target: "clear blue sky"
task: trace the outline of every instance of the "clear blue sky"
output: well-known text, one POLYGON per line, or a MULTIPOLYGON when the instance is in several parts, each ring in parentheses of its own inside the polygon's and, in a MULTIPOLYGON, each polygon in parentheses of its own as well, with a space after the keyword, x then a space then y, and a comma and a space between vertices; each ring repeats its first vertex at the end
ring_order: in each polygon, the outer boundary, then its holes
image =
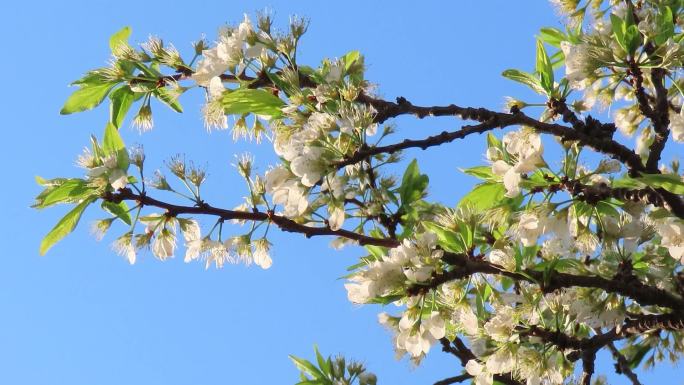
MULTIPOLYGON (((0 259, 0 384, 147 384, 284 384, 296 382, 297 374, 286 355, 311 356, 314 342, 326 353, 339 353, 362 360, 379 376, 381 384, 427 384, 462 371, 456 361, 437 350, 416 370, 405 361, 395 362, 389 334, 375 321, 380 306, 356 307, 348 303, 341 276, 358 255, 358 250, 332 251, 326 239, 307 240, 298 235, 274 234, 273 267, 267 271, 237 265, 206 271, 200 263, 185 265, 180 257, 162 264, 147 254, 133 267, 109 250, 110 236, 98 244, 88 233, 88 222, 95 218, 95 210, 85 217, 78 230, 44 257, 38 257, 39 240, 65 211, 63 207, 37 212, 28 208, 39 189, 32 178, 81 175, 73 163, 91 133, 101 134, 108 107, 63 118, 57 114, 70 89, 66 85, 87 70, 104 65, 109 56, 108 36, 126 24, 133 28, 133 41, 142 42, 151 33, 175 44, 182 52, 190 53, 190 43, 204 33, 211 41, 218 27, 269 5, 283 26, 291 13, 311 17, 311 27, 302 44, 301 60, 313 64, 356 48, 366 55, 367 77, 379 85, 379 94, 391 98, 401 95, 421 104, 456 104, 500 108, 504 95, 530 95, 499 76, 503 68, 532 68, 535 33, 541 25, 559 25, 550 6, 544 1, 375 2, 371 1, 198 1, 194 2, 106 1, 35 2, 19 1, 4 3, 0 24, 3 53, 0 70, 4 78, 2 105, 5 182, 0 236, 5 246, 0 259)), ((196 162, 209 165, 208 202, 229 208, 239 204, 243 187, 232 168, 233 154, 251 149, 263 169, 273 159, 270 148, 233 143, 228 132, 206 134, 199 115, 200 93, 181 99, 187 112, 180 117, 163 106, 155 105, 155 130, 141 136, 133 128, 123 130, 126 143, 144 143, 150 166, 160 167, 163 160, 180 151, 196 162)), ((483 139, 453 144, 432 152, 406 154, 420 157, 420 166, 431 174, 431 198, 454 204, 473 182, 456 170, 482 162, 483 139)), ((397 120, 401 135, 415 138, 459 126, 457 120, 397 120)), ((672 384, 673 370, 656 377, 646 379, 672 384)), ((600 366, 613 377, 611 366, 600 366)), ((627 383, 622 377, 613 383, 627 383)))

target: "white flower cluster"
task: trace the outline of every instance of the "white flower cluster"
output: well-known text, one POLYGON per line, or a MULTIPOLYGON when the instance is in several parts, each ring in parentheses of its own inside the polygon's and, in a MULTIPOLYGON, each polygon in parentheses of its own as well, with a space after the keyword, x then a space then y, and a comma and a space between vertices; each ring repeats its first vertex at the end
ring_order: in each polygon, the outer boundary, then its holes
POLYGON ((266 33, 259 33, 258 39, 254 35, 255 33, 251 22, 247 15, 244 15, 244 20, 234 29, 226 28, 221 31, 219 40, 213 48, 207 49, 202 51, 202 58, 199 62, 196 70, 192 77, 198 84, 205 87, 209 86, 211 81, 227 71, 236 67, 235 73, 240 73, 244 67, 243 59, 256 58, 260 56, 265 47, 262 43, 258 42, 259 39, 271 40, 266 33))
POLYGON ((139 219, 147 226, 144 234, 138 235, 134 238, 132 232, 128 232, 113 242, 113 249, 120 255, 126 257, 130 264, 135 263, 137 250, 144 246, 150 246, 153 255, 160 260, 166 260, 174 256, 177 244, 177 226, 179 226, 182 233, 186 248, 184 259, 186 263, 196 260, 204 260, 207 269, 213 264, 220 269, 226 262, 233 263, 243 262, 248 265, 253 263, 267 270, 273 264, 269 255, 270 243, 264 238, 253 241, 245 236, 231 237, 224 242, 213 240, 208 236, 202 238, 200 227, 197 220, 171 217, 161 214, 153 214, 139 219))
POLYGON ((527 173, 535 170, 545 162, 542 157, 543 151, 543 147, 540 135, 528 128, 524 128, 519 131, 510 132, 505 135, 503 139, 503 148, 506 154, 502 154, 493 147, 487 152, 488 160, 493 161, 492 168, 492 173, 503 177, 503 181, 507 191, 506 197, 516 197, 520 192, 520 183, 522 179, 521 174, 527 173))
POLYGON ((415 242, 408 239, 404 240, 401 245, 390 250, 389 254, 382 257, 382 259, 371 262, 366 268, 356 273, 349 278, 350 282, 345 284, 349 300, 354 303, 361 304, 369 303, 372 299, 395 294, 396 289, 403 289, 405 282, 423 283, 429 280, 435 270, 441 266, 441 258, 444 251, 436 249, 437 239, 435 233, 427 232, 417 235, 415 242))
POLYGON ((669 217, 656 222, 656 227, 661 237, 661 245, 667 248, 670 255, 675 259, 679 260, 684 264, 684 224, 682 220, 673 217, 669 217))
POLYGON ((115 191, 128 186, 128 179, 127 170, 120 167, 119 160, 115 153, 109 155, 99 160, 87 149, 79 157, 77 161, 78 165, 86 169, 88 177, 93 181, 105 184, 109 184, 115 191))

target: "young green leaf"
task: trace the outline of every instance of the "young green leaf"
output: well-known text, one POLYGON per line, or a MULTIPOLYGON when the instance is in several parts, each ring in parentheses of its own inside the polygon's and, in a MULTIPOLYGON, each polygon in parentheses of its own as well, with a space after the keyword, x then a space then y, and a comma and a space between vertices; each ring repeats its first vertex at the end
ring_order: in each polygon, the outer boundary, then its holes
POLYGON ((495 179, 494 175, 491 170, 491 166, 477 166, 471 168, 463 169, 459 169, 464 173, 475 177, 484 180, 490 180, 495 179))
POLYGON ((539 74, 542 87, 546 92, 549 96, 553 92, 554 84, 554 77, 552 64, 546 51, 543 43, 541 40, 537 40, 536 61, 536 72, 539 74))
POLYGON ((281 108, 285 103, 279 98, 266 90, 258 89, 246 89, 243 88, 232 91, 226 91, 222 98, 224 109, 227 114, 242 114, 251 113, 261 115, 266 115, 275 118, 279 118, 282 114, 281 108))
POLYGON ((132 30, 129 26, 125 26, 110 37, 109 44, 112 53, 116 54, 119 46, 123 44, 128 44, 128 39, 132 31, 132 30))
POLYGON ((630 56, 634 56, 635 52, 642 41, 642 36, 636 25, 631 25, 626 29, 624 37, 627 52, 630 56))
POLYGON ((128 225, 132 224, 128 206, 124 200, 118 203, 115 203, 107 201, 103 201, 101 205, 103 209, 121 220, 128 225))
POLYGON ((343 56, 345 65, 345 70, 349 71, 349 69, 361 56, 360 52, 356 50, 349 52, 343 56))
POLYGON ((69 97, 59 113, 63 115, 89 110, 99 105, 104 99, 112 88, 117 83, 107 82, 108 83, 88 84, 82 86, 69 97))
POLYGON ((289 355, 289 357, 293 362, 297 369, 304 373, 311 375, 315 379, 324 379, 325 377, 322 372, 311 363, 307 360, 297 357, 293 355, 289 355))
POLYGON ((40 246, 40 255, 44 255, 52 246, 74 230, 80 219, 82 214, 87 206, 97 199, 96 197, 89 197, 83 201, 63 217, 47 235, 42 239, 40 246))
POLYGON ((533 75, 526 72, 514 69, 507 69, 501 75, 509 79, 520 83, 526 85, 530 88, 537 93, 542 94, 546 94, 546 90, 543 88, 539 79, 533 75))
POLYGON ((103 141, 103 150, 105 154, 116 154, 118 167, 123 170, 127 170, 129 163, 129 157, 124 143, 117 128, 111 122, 106 125, 103 141))
POLYGON ((75 178, 64 180, 61 184, 49 187, 36 198, 36 203, 31 207, 41 209, 60 203, 73 203, 78 202, 94 192, 97 188, 90 187, 85 180, 75 178))
POLYGON ((483 183, 478 185, 461 199, 458 204, 458 207, 463 207, 470 206, 479 211, 486 210, 495 206, 502 202, 505 198, 505 187, 500 183, 483 183))
POLYGON ((110 102, 111 100, 110 109, 110 121, 116 128, 120 128, 127 113, 133 103, 139 94, 134 93, 128 85, 126 85, 116 89, 109 94, 110 102))
POLYGON ((408 166, 403 176, 401 185, 399 190, 402 206, 405 206, 422 198, 424 195, 428 185, 429 179, 427 175, 421 174, 416 159, 414 159, 408 166))
POLYGON ((555 47, 559 48, 562 41, 568 40, 567 36, 561 30, 557 28, 545 27, 546 28, 541 28, 539 37, 542 41, 547 43, 555 47))
POLYGON ((615 14, 611 14, 610 17, 611 22, 612 30, 615 36, 615 38, 619 45, 627 52, 627 46, 625 42, 625 34, 627 27, 625 21, 621 18, 615 14))
POLYGON ((674 29, 673 14, 671 9, 667 6, 662 6, 659 13, 656 16, 656 23, 658 32, 654 40, 657 45, 661 45, 665 43, 668 39, 674 35, 674 29))
POLYGON ((158 100, 165 104, 178 113, 182 113, 183 111, 181 104, 178 101, 178 97, 174 95, 165 88, 157 88, 152 92, 158 100))
POLYGON ((684 195, 684 182, 680 177, 676 175, 666 174, 642 174, 638 179, 639 181, 644 183, 649 186, 658 188, 662 188, 666 190, 675 194, 684 195))
POLYGON ((459 234, 449 229, 443 227, 435 223, 431 222, 423 222, 423 226, 430 231, 437 235, 438 240, 438 244, 444 249, 451 252, 458 253, 462 253, 466 251, 466 246, 463 237, 459 234))
POLYGON ((329 377, 330 375, 330 368, 329 361, 324 358, 321 354, 319 350, 317 345, 314 345, 314 349, 318 365, 322 373, 329 377))
POLYGON ((501 146, 501 140, 498 139, 493 133, 489 132, 488 134, 487 132, 487 146, 490 147, 500 148, 501 146))

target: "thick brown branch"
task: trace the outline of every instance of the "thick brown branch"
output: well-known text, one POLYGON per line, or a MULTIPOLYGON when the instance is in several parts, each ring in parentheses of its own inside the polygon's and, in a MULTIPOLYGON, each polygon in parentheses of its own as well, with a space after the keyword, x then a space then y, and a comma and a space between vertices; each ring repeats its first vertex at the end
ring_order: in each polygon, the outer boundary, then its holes
POLYGON ((517 281, 526 281, 540 285, 541 291, 550 292, 563 288, 580 287, 601 289, 609 293, 615 293, 630 298, 643 306, 654 305, 665 307, 675 310, 684 309, 684 299, 669 292, 653 286, 646 285, 637 280, 629 280, 607 279, 599 276, 579 275, 557 272, 546 275, 542 272, 528 269, 522 274, 505 270, 499 266, 483 260, 473 259, 463 254, 445 253, 444 259, 455 268, 448 270, 437 276, 426 285, 415 285, 406 290, 410 294, 415 294, 435 288, 442 284, 453 280, 462 279, 476 273, 481 273, 506 276, 517 281))
MULTIPOLYGON (((456 336, 453 342, 450 341, 446 338, 441 338, 440 341, 443 351, 451 354, 457 357, 464 368, 469 361, 477 358, 468 347, 463 342, 460 338, 456 336)), ((494 375, 495 380, 507 385, 522 385, 522 383, 514 379, 511 373, 504 373, 506 374, 494 375)), ((468 378, 473 378, 469 374, 464 374, 468 378)), ((447 382, 444 384, 450 384, 456 382, 447 382)))
POLYGON ((592 350, 585 350, 582 354, 582 376, 580 381, 582 385, 591 385, 591 379, 595 371, 595 367, 596 351, 592 350))
POLYGON ((223 220, 233 220, 269 221, 279 227, 282 231, 300 233, 308 237, 325 235, 342 237, 356 241, 362 245, 373 245, 387 247, 396 247, 399 243, 395 239, 371 237, 348 230, 333 230, 328 227, 314 227, 301 224, 283 216, 271 212, 251 211, 237 211, 218 208, 205 204, 194 206, 182 206, 160 201, 145 195, 135 193, 127 188, 114 193, 107 194, 102 198, 107 201, 118 202, 125 200, 132 200, 144 206, 152 206, 167 210, 168 215, 193 214, 215 216, 223 220))
POLYGON ((652 330, 663 330, 680 331, 684 330, 684 313, 680 313, 684 310, 684 308, 675 309, 676 313, 662 314, 658 314, 640 315, 632 319, 626 320, 622 328, 622 333, 633 334, 637 334, 652 330))
POLYGON ((442 345, 442 351, 449 353, 457 357, 464 368, 468 361, 476 358, 470 349, 462 342, 458 336, 456 336, 453 342, 446 338, 442 338, 439 340, 442 345))
POLYGON ((633 385, 642 385, 638 379, 637 375, 633 372, 629 365, 628 361, 626 359, 615 346, 612 342, 607 345, 608 349, 610 350, 616 362, 615 366, 617 374, 623 374, 631 381, 633 385))
MULTIPOLYGON (((464 119, 476 120, 482 123, 477 125, 465 126, 461 130, 449 132, 445 131, 437 135, 419 140, 405 140, 395 144, 361 149, 351 156, 335 164, 338 168, 357 163, 373 155, 384 153, 393 153, 400 150, 411 148, 418 148, 425 149, 454 141, 475 133, 483 133, 496 128, 502 128, 517 125, 523 125, 531 127, 542 133, 550 134, 558 137, 563 141, 577 141, 622 162, 633 172, 644 172, 644 167, 639 156, 627 147, 609 138, 593 136, 559 124, 547 123, 536 120, 520 112, 511 114, 495 112, 481 108, 465 108, 453 105, 442 107, 416 107, 409 103, 410 109, 387 107, 389 112, 390 116, 397 116, 403 113, 415 114, 421 117, 425 114, 442 116, 447 115, 460 116, 464 119)), ((391 106, 401 106, 399 104, 373 99, 375 104, 387 103, 391 106)))
POLYGON ((669 134, 669 105, 667 95, 667 89, 664 84, 665 70, 661 68, 654 68, 651 72, 651 78, 655 91, 655 104, 653 109, 653 113, 651 118, 655 133, 655 138, 649 149, 649 153, 646 165, 648 172, 653 173, 657 172, 661 154, 665 147, 669 134))
MULTIPOLYGON (((684 219, 684 205, 681 205, 681 199, 676 195, 668 192, 662 189, 654 189, 650 187, 640 189, 618 188, 613 188, 603 183, 596 185, 587 185, 582 183, 578 180, 569 180, 565 178, 557 182, 544 187, 531 188, 531 192, 539 192, 546 190, 553 192, 560 190, 566 190, 575 198, 586 202, 590 204, 594 204, 600 201, 612 198, 625 202, 639 202, 665 208, 680 218, 684 219)), ((550 176, 549 180, 554 180, 550 176)))

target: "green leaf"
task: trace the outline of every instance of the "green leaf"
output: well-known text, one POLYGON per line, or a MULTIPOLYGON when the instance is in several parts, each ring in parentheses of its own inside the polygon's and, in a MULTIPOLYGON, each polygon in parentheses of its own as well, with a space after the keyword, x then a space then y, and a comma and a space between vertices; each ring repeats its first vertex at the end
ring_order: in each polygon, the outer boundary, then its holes
POLYGON ((665 6, 660 8, 660 12, 656 15, 656 22, 658 30, 658 34, 656 35, 654 40, 657 45, 661 45, 665 43, 668 39, 674 35, 674 28, 673 15, 672 11, 669 6, 665 6))
POLYGON ((365 245, 364 247, 368 250, 372 257, 376 260, 381 260, 383 256, 387 255, 387 249, 383 247, 371 245, 365 245))
POLYGON ((129 165, 129 159, 127 150, 117 128, 111 122, 106 125, 103 141, 103 151, 107 154, 116 154, 117 162, 118 167, 123 170, 127 170, 129 165))
POLYGON ((402 206, 405 206, 420 199, 424 196, 426 190, 429 182, 428 176, 420 173, 420 172, 416 158, 408 166, 404 173, 402 180, 402 183, 399 188, 400 197, 402 206))
POLYGON ((36 183, 42 186, 47 187, 59 186, 67 180, 69 179, 65 178, 62 178, 46 179, 39 176, 35 176, 35 179, 36 183))
POLYGON ((557 28, 546 27, 541 29, 539 38, 543 41, 555 47, 560 47, 560 43, 568 39, 565 34, 561 30, 557 28))
POLYGON ((117 49, 120 45, 124 44, 128 45, 128 39, 131 34, 132 30, 129 26, 125 26, 110 37, 109 44, 112 53, 116 54, 117 49))
POLYGON ((116 89, 109 94, 110 102, 111 100, 110 109, 110 122, 117 128, 121 127, 126 114, 137 97, 136 93, 131 90, 130 86, 126 85, 116 89))
POLYGON ((552 64, 546 51, 543 43, 541 40, 537 40, 536 61, 536 72, 540 75, 541 85, 545 90, 549 96, 552 92, 554 87, 554 77, 552 64))
POLYGON ((432 232, 437 236, 438 240, 438 244, 443 248, 448 251, 456 253, 462 253, 466 251, 466 245, 464 245, 464 241, 461 235, 449 229, 443 227, 435 223, 431 222, 422 222, 423 226, 427 229, 432 232))
POLYGON ((228 114, 244 114, 251 113, 261 115, 267 115, 273 118, 279 118, 282 114, 281 108, 285 103, 279 98, 266 90, 258 89, 244 89, 242 88, 232 91, 227 90, 224 94, 222 100, 225 112, 228 114))
POLYGON ((493 133, 489 132, 487 134, 487 146, 490 147, 501 148, 501 140, 498 139, 493 133))
POLYGON ((479 211, 483 211, 493 207, 501 203, 505 198, 505 187, 500 183, 484 183, 478 185, 461 199, 458 205, 460 207, 471 206, 479 211))
POLYGON ((613 180, 610 187, 617 188, 621 188, 640 189, 646 187, 642 181, 626 176, 625 177, 613 180))
POLYGON ((51 186, 47 188, 36 198, 36 203, 31 207, 41 209, 60 203, 74 203, 80 201, 97 189, 89 186, 88 185, 87 181, 80 179, 66 179, 61 184, 51 186))
POLYGON ((640 181, 651 187, 662 188, 672 193, 680 195, 684 195, 684 182, 680 177, 676 175, 666 174, 643 174, 637 179, 640 181))
POLYGON ((344 55, 345 70, 348 71, 349 69, 361 56, 360 52, 356 50, 353 50, 344 55))
POLYGON ((101 205, 102 208, 113 215, 121 220, 128 225, 132 224, 128 206, 124 200, 118 203, 115 203, 107 201, 103 201, 101 205))
POLYGON ((314 349, 316 356, 317 361, 319 369, 327 376, 331 375, 330 374, 330 366, 324 357, 320 353, 317 345, 314 345, 314 349))
POLYGON ((83 85, 70 96, 65 103, 60 112, 63 115, 89 110, 99 105, 107 95, 111 89, 116 83, 110 82, 105 83, 83 85))
POLYGON ((642 41, 642 36, 636 25, 631 25, 626 29, 624 37, 627 52, 630 56, 634 55, 638 47, 642 41))
POLYGON ((406 296, 402 294, 398 294, 396 295, 389 295, 381 297, 376 297, 371 299, 368 303, 371 304, 379 304, 386 305, 392 303, 405 297, 406 296))
POLYGON ((496 179, 492 171, 490 166, 478 166, 470 168, 464 169, 459 169, 464 173, 475 177, 484 180, 489 180, 496 179))
POLYGON ((631 369, 636 369, 639 365, 645 356, 652 348, 649 344, 641 344, 637 345, 637 349, 634 355, 629 359, 628 364, 631 369))
POLYGON ((326 377, 311 363, 307 360, 291 355, 288 356, 293 362, 297 369, 304 373, 311 375, 315 379, 322 379, 326 377))
POLYGON ((627 47, 625 43, 625 39, 626 25, 625 21, 615 14, 610 15, 612 30, 615 36, 615 38, 619 45, 627 52, 627 47))
POLYGON ((546 94, 546 90, 541 85, 540 79, 529 73, 522 71, 514 69, 507 69, 501 75, 509 79, 520 83, 526 85, 530 88, 537 93, 542 94, 546 94))
POLYGON ((536 170, 535 172, 527 176, 527 178, 522 179, 520 183, 520 187, 526 189, 531 189, 537 187, 545 187, 557 182, 555 179, 549 180, 545 179, 545 173, 540 170, 536 170))
POLYGON ((78 223, 86 207, 96 200, 96 197, 90 197, 79 204, 62 218, 48 234, 42 239, 40 246, 40 255, 44 255, 51 247, 67 235, 72 232, 78 223))
POLYGON ((178 97, 173 95, 165 88, 156 88, 153 92, 157 99, 168 106, 175 111, 182 114, 183 110, 181 105, 178 101, 178 97))

